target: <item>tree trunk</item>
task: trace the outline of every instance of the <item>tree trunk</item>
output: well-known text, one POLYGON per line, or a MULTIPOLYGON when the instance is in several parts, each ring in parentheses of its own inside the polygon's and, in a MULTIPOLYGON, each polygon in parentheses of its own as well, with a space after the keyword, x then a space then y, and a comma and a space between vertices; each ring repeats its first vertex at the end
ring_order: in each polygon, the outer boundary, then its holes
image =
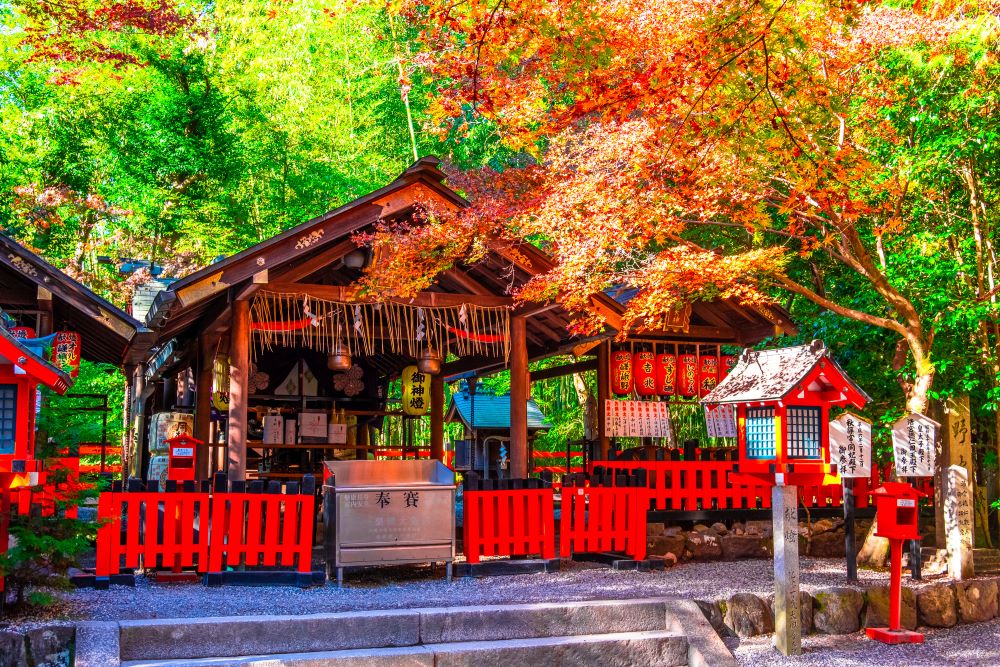
POLYGON ((582 374, 580 373, 574 373, 572 377, 575 390, 580 404, 583 410, 583 425, 584 439, 588 441, 596 440, 598 436, 597 419, 597 401, 590 390, 582 374))
POLYGON ((872 522, 868 530, 862 547, 858 554, 857 559, 857 565, 872 568, 880 568, 884 567, 889 554, 890 543, 888 539, 874 536, 877 528, 877 519, 872 522))

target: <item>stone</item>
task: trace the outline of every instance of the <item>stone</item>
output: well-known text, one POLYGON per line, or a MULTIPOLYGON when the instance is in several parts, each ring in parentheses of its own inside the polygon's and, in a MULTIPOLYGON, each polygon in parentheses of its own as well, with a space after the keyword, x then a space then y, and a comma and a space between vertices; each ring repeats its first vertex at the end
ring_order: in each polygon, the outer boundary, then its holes
POLYGON ((687 667, 738 667, 736 660, 719 635, 705 617, 698 605, 691 600, 669 599, 664 601, 666 612, 666 629, 686 637, 689 645, 687 659, 687 667))
POLYGON ((683 534, 683 530, 677 526, 672 526, 664 529, 663 535, 668 537, 672 537, 683 534))
POLYGON ((687 539, 685 544, 686 550, 690 551, 693 559, 707 559, 718 558, 722 556, 722 549, 719 537, 711 533, 692 531, 687 534, 687 539))
POLYGON ((810 532, 815 536, 823 533, 832 531, 837 528, 837 524, 832 519, 824 518, 812 523, 810 532))
POLYGON ((948 584, 937 584, 921 589, 917 594, 917 607, 919 624, 932 627, 953 627, 958 621, 956 595, 954 588, 948 584))
POLYGON ((710 529, 719 535, 726 535, 728 532, 728 530, 724 524, 720 522, 716 522, 711 525, 710 529))
POLYGON ((730 597, 726 603, 726 608, 724 619, 725 626, 739 636, 744 638, 774 633, 774 617, 770 607, 765 601, 755 595, 746 593, 739 593, 730 597))
POLYGON ((975 623, 989 620, 997 616, 998 610, 998 588, 996 580, 977 580, 973 581, 956 583, 955 588, 957 599, 958 616, 961 623, 975 623))
POLYGON ((665 530, 665 524, 661 522, 652 522, 647 524, 647 536, 651 536, 650 537, 663 535, 665 530))
POLYGON ((647 540, 647 553, 651 555, 663 556, 669 553, 677 555, 682 554, 685 548, 687 538, 683 535, 676 535, 674 536, 660 536, 651 538, 647 540))
POLYGON ((728 636, 731 634, 725 623, 721 603, 717 601, 706 601, 696 600, 695 602, 717 634, 721 636, 728 636))
POLYGON ((34 629, 28 632, 26 637, 28 650, 34 667, 71 667, 72 647, 75 635, 75 628, 68 626, 52 626, 34 629))
MULTIPOLYGON (((889 627, 891 598, 890 600, 890 586, 879 586, 868 589, 865 596, 867 601, 864 627, 889 627)), ((903 629, 915 630, 917 626, 917 620, 916 597, 913 590, 908 588, 901 588, 900 624, 903 629)))
POLYGON ((858 631, 861 626, 860 614, 864 605, 864 596, 857 590, 844 587, 837 587, 823 590, 814 594, 813 626, 817 632, 834 635, 845 634, 850 634, 858 631))
MULTIPOLYGON (((800 591, 799 595, 800 601, 800 615, 801 631, 803 635, 811 632, 813 628, 813 608, 814 602, 812 596, 808 593, 804 591, 800 591)), ((774 611, 774 593, 768 596, 767 601, 773 613, 774 611)))
POLYGON ((0 667, 24 667, 27 663, 24 639, 23 635, 13 632, 0 632, 0 667))
POLYGON ((75 660, 74 667, 118 667, 120 663, 119 626, 114 622, 80 622, 76 627, 75 650, 75 660))
POLYGON ((769 557, 769 553, 763 540, 760 536, 754 535, 749 535, 729 534, 719 538, 723 558, 727 560, 732 560, 744 558, 765 558, 769 557))
POLYGON ((808 555, 815 557, 834 558, 844 558, 846 554, 845 541, 845 537, 843 531, 834 531, 824 532, 813 536, 808 546, 808 555))
POLYGON ((693 526, 693 531, 700 533, 705 533, 709 531, 708 526, 699 523, 693 526))

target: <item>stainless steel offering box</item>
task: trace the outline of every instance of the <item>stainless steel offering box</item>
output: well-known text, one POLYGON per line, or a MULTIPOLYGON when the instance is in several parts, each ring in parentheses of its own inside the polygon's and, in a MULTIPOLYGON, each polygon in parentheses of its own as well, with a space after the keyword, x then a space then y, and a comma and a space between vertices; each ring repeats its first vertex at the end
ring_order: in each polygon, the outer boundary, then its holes
POLYGON ((325 461, 327 483, 324 487, 324 511, 328 525, 326 542, 328 570, 335 567, 338 584, 342 584, 344 567, 394 565, 427 562, 445 562, 449 581, 455 552, 455 474, 438 460, 367 461, 325 461))

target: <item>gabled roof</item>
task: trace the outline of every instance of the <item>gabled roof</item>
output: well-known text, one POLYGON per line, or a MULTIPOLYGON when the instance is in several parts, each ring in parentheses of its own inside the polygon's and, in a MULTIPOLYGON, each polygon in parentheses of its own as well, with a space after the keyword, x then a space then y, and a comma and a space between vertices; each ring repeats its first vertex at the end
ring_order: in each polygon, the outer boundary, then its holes
POLYGON ((5 234, 0 233, 0 304, 22 307, 34 303, 40 288, 48 291, 53 297, 54 318, 57 324, 65 321, 82 336, 82 353, 85 359, 122 366, 135 348, 137 357, 144 356, 149 344, 143 339, 152 339, 152 334, 143 324, 50 264, 5 234))
POLYGON ((71 377, 60 369, 38 356, 20 341, 12 336, 4 327, 0 326, 0 364, 4 361, 19 367, 42 384, 60 394, 64 393, 74 383, 71 377))
MULTIPOLYGON (((445 419, 450 422, 460 421, 468 428, 510 430, 510 394, 499 395, 477 393, 473 400, 467 391, 463 390, 453 395, 445 419), (472 424, 473 401, 475 405, 475 425, 472 424)), ((527 403, 527 419, 529 431, 551 428, 546 418, 534 401, 529 399, 527 403)))
POLYGON ((809 380, 809 388, 824 390, 828 389, 845 390, 843 403, 850 403, 860 407, 872 399, 852 381, 830 355, 823 341, 815 340, 807 345, 765 350, 745 350, 731 373, 716 386, 701 402, 705 404, 739 403, 782 400, 794 391, 800 390, 803 382, 809 380))

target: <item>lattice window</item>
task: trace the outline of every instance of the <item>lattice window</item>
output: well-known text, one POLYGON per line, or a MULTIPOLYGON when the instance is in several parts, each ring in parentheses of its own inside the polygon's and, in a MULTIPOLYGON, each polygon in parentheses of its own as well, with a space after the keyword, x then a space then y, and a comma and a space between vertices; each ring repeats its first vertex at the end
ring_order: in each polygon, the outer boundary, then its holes
POLYGON ((820 445, 822 432, 821 421, 821 409, 817 407, 789 407, 787 411, 788 431, 788 448, 787 455, 792 458, 809 459, 820 459, 820 445))
POLYGON ((17 396, 17 385, 0 385, 0 454, 13 454, 15 450, 17 396))
POLYGON ((775 458, 775 430, 774 409, 770 407, 760 407, 758 408, 747 408, 746 429, 747 454, 749 458, 775 458))

